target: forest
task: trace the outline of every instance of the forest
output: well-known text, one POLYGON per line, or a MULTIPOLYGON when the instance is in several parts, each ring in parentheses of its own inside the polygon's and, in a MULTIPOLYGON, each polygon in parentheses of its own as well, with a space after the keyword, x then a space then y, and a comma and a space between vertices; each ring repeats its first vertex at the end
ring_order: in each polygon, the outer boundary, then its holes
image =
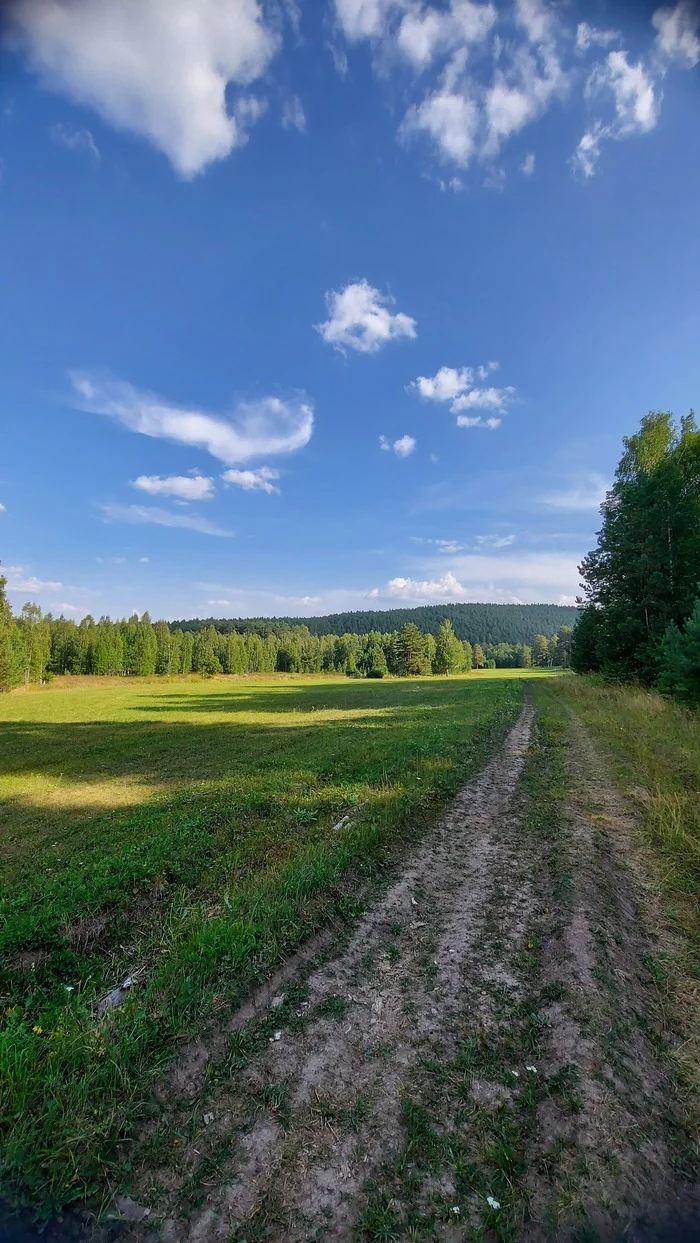
POLYGON ((25 604, 16 618, 5 596, 4 579, 0 579, 0 690, 8 690, 20 684, 46 681, 57 675, 139 676, 197 674, 316 673, 338 673, 356 677, 443 675, 485 668, 516 668, 568 666, 572 629, 564 623, 554 634, 534 634, 530 643, 472 643, 458 638, 449 619, 444 619, 435 634, 422 632, 410 621, 395 631, 314 635, 307 626, 281 623, 264 636, 255 631, 222 633, 212 624, 189 630, 161 621, 152 622, 147 613, 120 620, 84 618, 80 623, 43 614, 36 604, 25 604))
POLYGON ((571 662, 575 671, 598 673, 609 683, 641 682, 694 707, 700 702, 700 435, 692 412, 676 426, 670 412, 650 412, 642 421, 638 433, 623 439, 623 452, 612 487, 602 506, 602 525, 597 544, 580 565, 586 602, 574 631, 571 662))
POLYGON ((457 638, 482 645, 519 644, 532 645, 536 635, 551 636, 560 630, 562 625, 573 627, 578 616, 577 607, 548 604, 449 603, 406 608, 354 611, 307 618, 193 619, 171 622, 173 629, 196 632, 211 625, 221 633, 259 633, 263 638, 271 634, 282 634, 290 627, 305 626, 311 634, 318 636, 393 632, 408 624, 414 624, 421 633, 436 636, 443 621, 450 620, 457 638))

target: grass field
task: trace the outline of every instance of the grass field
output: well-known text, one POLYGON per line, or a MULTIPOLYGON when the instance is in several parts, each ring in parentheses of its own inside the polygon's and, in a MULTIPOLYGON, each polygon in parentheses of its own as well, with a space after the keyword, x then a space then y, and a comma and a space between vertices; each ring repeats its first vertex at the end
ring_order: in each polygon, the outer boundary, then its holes
POLYGON ((0 1099, 5 1193, 43 1213, 105 1188, 157 1077, 170 1062, 175 1047, 270 969, 292 946, 327 921, 352 919, 362 906, 362 893, 482 761, 516 716, 522 701, 522 671, 495 671, 456 678, 371 682, 311 677, 136 681, 75 679, 0 699, 0 853, 3 875, 0 944, 3 1027, 0 1036, 0 1099), (124 1005, 98 1020, 94 1003, 128 974, 139 977, 124 1005), (347 815, 351 820, 337 833, 333 827, 347 815))
POLYGON ((671 1020, 685 1032, 686 1040, 679 1054, 681 1071, 695 1093, 700 1087, 700 889, 700 715, 641 687, 608 685, 593 677, 573 677, 542 684, 537 688, 536 703, 544 709, 561 711, 562 704, 574 712, 589 730, 609 763, 634 815, 642 869, 673 934, 673 942, 658 962, 658 986, 673 1014, 671 1020))

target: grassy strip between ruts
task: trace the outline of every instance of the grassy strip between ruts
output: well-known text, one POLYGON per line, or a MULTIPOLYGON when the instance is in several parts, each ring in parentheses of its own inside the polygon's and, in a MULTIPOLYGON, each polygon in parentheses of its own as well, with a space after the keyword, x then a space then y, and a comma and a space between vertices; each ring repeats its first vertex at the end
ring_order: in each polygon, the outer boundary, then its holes
MULTIPOLYGON (((101 820, 91 822, 88 849, 40 880, 25 877, 4 902, 5 950, 15 959, 2 981, 7 1003, 0 1040, 3 1193, 45 1217, 67 1203, 103 1193, 148 1101, 155 1079, 170 1063, 178 1041, 200 1030, 211 1016, 230 1007, 241 993, 306 936, 332 919, 352 918, 358 911, 358 889, 382 875, 405 840, 420 829, 496 745, 519 710, 523 685, 516 679, 477 689, 452 683, 439 713, 399 717, 395 737, 383 717, 376 744, 384 759, 377 770, 357 748, 356 772, 343 771, 343 809, 365 803, 342 833, 331 832, 337 799, 304 787, 296 799, 305 831, 285 842, 286 820, 274 824, 269 854, 257 839, 247 852, 221 853, 220 821, 241 783, 255 793, 252 774, 147 803, 142 810, 103 823, 112 848, 95 858, 101 820), (121 1008, 98 1020, 93 1005, 110 973, 144 966, 141 982, 121 1008), (106 912, 115 930, 103 956, 66 938, 65 925, 103 919, 106 912), (36 948, 36 967, 27 972, 22 946, 36 948)), ((297 767, 271 774, 268 761, 259 778, 270 804, 294 804, 297 767)), ((320 743, 324 733, 321 721, 308 735, 311 770, 314 736, 320 743)), ((368 722, 354 719, 350 727, 368 729, 368 722)))
POLYGON ((544 684, 538 691, 538 702, 550 701, 553 707, 563 700, 583 721, 612 763, 614 773, 638 813, 635 819, 640 829, 639 844, 644 853, 647 873, 652 879, 675 935, 674 951, 667 961, 668 973, 661 972, 658 981, 688 1041, 681 1055, 683 1072, 692 1078, 696 1092, 700 1084, 698 1069, 700 1041, 700 716, 640 687, 611 686, 591 677, 579 677, 544 684))

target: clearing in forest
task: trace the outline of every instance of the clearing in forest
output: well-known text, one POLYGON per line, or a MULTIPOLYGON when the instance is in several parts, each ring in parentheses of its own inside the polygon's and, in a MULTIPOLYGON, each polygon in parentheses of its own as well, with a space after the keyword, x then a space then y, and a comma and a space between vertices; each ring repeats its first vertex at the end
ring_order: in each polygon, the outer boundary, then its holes
MULTIPOLYGON (((276 684, 285 721, 229 728, 254 751, 249 774, 268 795, 264 813, 256 803, 256 837, 279 820, 276 862, 254 855, 242 872, 233 870, 220 835, 197 875, 168 877, 164 852, 147 881, 142 870, 122 911, 113 897, 92 946, 60 948, 72 925, 64 921, 35 972, 58 971, 67 952, 102 965, 101 986, 140 955, 145 977, 121 1009, 97 1020, 86 997, 98 977, 87 974, 74 1022, 94 1034, 97 1065, 101 1047, 121 1057, 122 1079, 135 1072, 127 1045, 141 1038, 154 1095, 122 1097, 110 1077, 92 1083, 130 1109, 129 1144, 114 1150, 93 1185, 110 1188, 103 1215, 116 1214, 129 1237, 175 1243, 221 1240, 428 1239, 660 1238, 671 1226, 696 1220, 692 1089, 677 1052, 684 1037, 666 987, 677 948, 649 876, 630 810, 567 696, 568 680, 524 682, 455 680, 362 686, 276 684), (161 1065, 149 1040, 154 1031, 168 1046, 161 1065), (284 949, 304 940, 304 953, 283 963, 284 949), (289 812, 312 801, 312 815, 292 820, 289 812), (233 999, 268 976, 236 1011, 233 999), (125 932, 130 919, 141 929, 130 941, 125 932), (304 723, 291 719, 302 698, 304 723), (173 1005, 183 1005, 177 1030, 173 1005)), ((199 791, 152 795, 139 811, 142 839, 134 833, 133 812, 81 812, 92 846, 112 823, 119 857, 168 829, 175 809, 186 834, 220 833, 244 766, 222 786, 212 777, 199 791)), ((110 1234, 109 1223, 89 1225, 94 1238, 110 1234)))

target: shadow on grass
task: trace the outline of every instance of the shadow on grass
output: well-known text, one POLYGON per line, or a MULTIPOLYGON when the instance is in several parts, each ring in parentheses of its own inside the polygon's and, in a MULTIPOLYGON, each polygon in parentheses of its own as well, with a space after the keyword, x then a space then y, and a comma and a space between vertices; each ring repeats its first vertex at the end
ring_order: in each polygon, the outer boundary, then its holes
POLYGON ((463 705, 465 714, 481 714, 494 697, 494 684, 442 685, 440 695, 424 696, 422 683, 412 683, 405 686, 403 702, 369 694, 341 704, 334 688, 324 697, 283 691, 285 701, 275 703, 271 694, 181 696, 153 706, 134 705, 133 712, 252 713, 290 715, 288 727, 266 720, 218 722, 133 721, 77 722, 21 721, 4 723, 0 776, 50 776, 88 783, 111 777, 139 777, 160 786, 164 777, 188 781, 223 777, 251 763, 293 768, 302 758, 305 767, 322 775, 344 770, 358 759, 347 755, 347 747, 384 751, 390 757, 392 740, 419 730, 422 737, 441 727, 454 727, 455 708, 463 705), (314 719, 313 712, 335 708, 365 712, 346 719, 314 719), (302 723, 294 715, 301 712, 309 715, 302 723))
POLYGON ((489 683, 443 680, 431 678, 382 683, 377 681, 350 680, 346 683, 320 684, 307 683, 302 686, 291 684, 268 685, 264 690, 253 687, 247 689, 237 684, 226 690, 189 694, 179 692, 155 694, 147 703, 135 703, 130 710, 139 713, 184 712, 233 713, 301 713, 319 711, 344 711, 402 709, 415 710, 418 698, 426 708, 437 704, 449 707, 480 696, 489 697, 492 693, 489 683))

